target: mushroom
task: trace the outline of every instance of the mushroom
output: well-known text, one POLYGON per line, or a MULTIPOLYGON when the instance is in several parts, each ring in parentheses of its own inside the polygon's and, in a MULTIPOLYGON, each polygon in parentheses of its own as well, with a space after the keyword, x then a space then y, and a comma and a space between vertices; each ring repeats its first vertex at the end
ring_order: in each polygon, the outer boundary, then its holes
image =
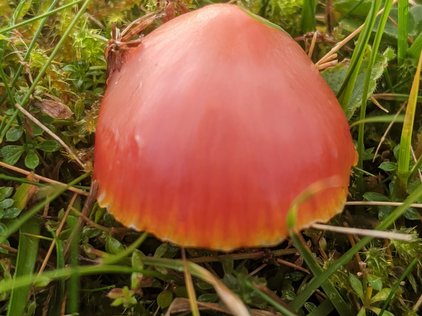
POLYGON ((291 205, 309 186, 332 177, 338 178, 337 185, 319 190, 298 206, 295 230, 306 227, 317 221, 326 221, 342 210, 348 193, 349 177, 356 155, 346 118, 334 95, 313 64, 300 47, 288 34, 263 23, 235 5, 215 4, 182 15, 164 24, 146 36, 140 45, 127 51, 122 68, 111 75, 101 106, 96 134, 94 176, 99 186, 98 203, 106 208, 123 224, 140 231, 148 231, 161 239, 187 247, 198 247, 228 251, 241 247, 270 246, 278 243, 288 236, 286 217, 291 205))

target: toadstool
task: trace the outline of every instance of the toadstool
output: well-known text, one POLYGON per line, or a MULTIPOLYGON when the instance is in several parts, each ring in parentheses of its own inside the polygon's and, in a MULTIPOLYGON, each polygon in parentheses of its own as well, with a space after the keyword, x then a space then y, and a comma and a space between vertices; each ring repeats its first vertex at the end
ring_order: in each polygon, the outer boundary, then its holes
POLYGON ((304 228, 316 221, 326 221, 342 210, 348 191, 349 177, 356 155, 346 118, 334 95, 313 64, 300 47, 289 35, 259 21, 235 5, 214 4, 182 15, 162 25, 143 38, 141 45, 126 52, 121 69, 110 76, 101 107, 96 131, 94 177, 99 187, 98 202, 112 213, 118 221, 137 230, 149 232, 162 239, 187 247, 199 247, 228 251, 236 248, 274 245, 285 239, 288 233, 286 218, 291 203, 312 184, 334 176, 340 179, 340 184, 317 192, 299 206, 295 229, 304 228))

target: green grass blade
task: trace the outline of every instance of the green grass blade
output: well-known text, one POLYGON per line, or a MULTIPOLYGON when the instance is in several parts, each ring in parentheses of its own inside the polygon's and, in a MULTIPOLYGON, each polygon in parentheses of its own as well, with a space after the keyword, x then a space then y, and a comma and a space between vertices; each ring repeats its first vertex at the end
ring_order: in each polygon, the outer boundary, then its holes
MULTIPOLYGON (((316 182, 307 187, 303 192, 295 198, 291 205, 288 213, 286 222, 290 233, 291 238, 295 247, 299 252, 312 272, 314 276, 319 276, 324 272, 312 254, 299 237, 295 230, 296 230, 296 225, 297 217, 300 205, 311 197, 319 192, 328 189, 326 188, 338 187, 340 184, 338 177, 331 177, 320 181, 316 182)), ((345 316, 352 315, 349 305, 344 300, 333 284, 328 279, 321 285, 328 298, 341 316, 345 316)), ((293 310, 298 312, 298 309, 293 310)))
MULTIPOLYGON (((334 306, 337 311, 339 315, 352 315, 349 304, 347 304, 341 295, 337 290, 335 286, 328 280, 321 285, 330 302, 334 306)), ((297 249, 314 275, 315 276, 321 275, 323 272, 323 270, 318 263, 315 258, 307 247, 306 247, 297 234, 293 233, 290 236, 296 249, 297 249)))
MULTIPOLYGON (((374 39, 367 69, 361 103, 359 120, 361 121, 365 120, 366 114, 367 99, 371 77, 372 70, 376 59, 381 41, 384 31, 392 6, 392 0, 387 0, 384 5, 384 10, 380 20, 379 26, 374 39)), ((364 145, 365 127, 365 123, 360 123, 358 130, 358 141, 357 146, 358 158, 358 162, 357 167, 362 168, 363 164, 363 160, 365 148, 364 145)), ((361 178, 359 182, 363 182, 363 178, 361 178)))
POLYGON ((408 17, 409 11, 408 4, 408 0, 398 0, 398 27, 397 50, 397 55, 398 63, 401 64, 406 56, 408 45, 407 41, 408 39, 408 17))
POLYGON ((50 281, 65 279, 69 278, 72 274, 77 273, 80 275, 92 275, 104 273, 108 273, 129 274, 134 272, 138 272, 142 273, 147 276, 152 275, 145 271, 140 269, 136 269, 126 266, 119 266, 97 265, 92 266, 85 266, 79 267, 78 271, 75 271, 75 269, 69 267, 61 269, 57 269, 50 271, 44 272, 39 275, 28 275, 22 276, 13 280, 7 279, 0 280, 0 293, 4 293, 12 290, 13 289, 21 288, 30 285, 35 284, 39 286, 46 286, 50 281))
POLYGON ((70 264, 76 273, 72 273, 72 274, 68 282, 68 299, 67 310, 68 314, 77 314, 79 310, 80 280, 79 267, 78 263, 79 259, 80 230, 80 229, 76 222, 71 229, 73 233, 70 242, 70 264))
POLYGON ((5 242, 10 235, 14 233, 27 221, 31 218, 37 213, 44 208, 46 204, 50 203, 66 191, 68 187, 78 183, 89 176, 89 173, 86 173, 71 182, 66 186, 57 188, 53 193, 49 194, 47 198, 43 201, 39 203, 26 212, 8 226, 6 230, 0 235, 0 243, 5 242))
POLYGON ((245 285, 262 299, 272 306, 279 312, 284 316, 295 316, 296 314, 292 312, 287 308, 284 306, 280 304, 272 298, 257 288, 249 281, 245 282, 245 285))
MULTIPOLYGON (((14 277, 14 279, 24 276, 32 275, 33 273, 38 253, 38 249, 39 239, 35 236, 40 234, 40 222, 35 218, 32 219, 24 223, 20 228, 18 252, 14 277)), ((28 296, 30 288, 29 284, 26 286, 12 289, 11 295, 9 300, 8 307, 7 316, 24 315, 25 308, 28 304, 28 296)))
MULTIPOLYGON (((32 38, 27 50, 22 60, 24 63, 28 60, 31 53, 40 35, 49 15, 52 14, 53 9, 57 3, 59 1, 57 0, 53 0, 52 2, 45 13, 46 15, 41 20, 33 37, 32 38)), ((23 63, 20 63, 16 72, 14 75, 10 85, 12 89, 13 87, 21 73, 23 69, 23 63)), ((16 103, 14 99, 12 104, 16 103)))
POLYGON ((416 60, 418 59, 418 57, 422 50, 422 33, 420 33, 409 48, 407 52, 407 54, 416 60))
MULTIPOLYGON (((15 104, 16 100, 15 96, 12 92, 12 90, 23 69, 23 64, 28 60, 31 53, 38 39, 47 20, 48 15, 41 20, 33 37, 32 38, 27 50, 25 54, 22 59, 22 61, 19 65, 10 83, 8 82, 6 74, 4 73, 4 69, 0 66, 0 76, 4 84, 6 90, 6 94, 0 100, 0 105, 7 96, 10 104, 15 104)), ((51 12, 51 11, 59 0, 54 0, 51 4, 47 10, 47 12, 51 12)), ((2 131, 5 120, 2 120, 0 127, 2 131)), ((3 137, 0 137, 0 143, 4 142, 3 141, 3 137)))
POLYGON ((322 316, 331 315, 334 309, 329 299, 327 299, 320 304, 320 305, 307 315, 308 316, 322 316))
POLYGON ((420 79, 420 74, 422 66, 422 54, 420 54, 418 64, 410 92, 405 115, 405 118, 402 130, 398 160, 398 171, 397 169, 398 183, 397 192, 400 196, 400 193, 406 192, 407 188, 408 179, 410 174, 409 170, 411 155, 411 145, 413 130, 414 121, 415 117, 417 101, 420 79))
POLYGON ((84 0, 76 0, 53 10, 45 12, 45 13, 21 22, 19 23, 14 24, 8 27, 4 28, 0 30, 0 34, 3 34, 18 27, 28 24, 29 24, 45 17, 47 17, 55 13, 59 12, 75 5, 83 1, 84 0))
POLYGON ((350 124, 350 128, 364 124, 369 123, 389 123, 393 122, 396 123, 403 122, 404 120, 404 115, 381 115, 383 116, 367 117, 363 119, 360 119, 350 124))
MULTIPOLYGON (((53 50, 49 57, 45 63, 41 68, 37 75, 34 79, 32 84, 26 92, 25 94, 19 102, 21 106, 25 106, 29 100, 36 87, 40 81, 44 76, 45 73, 49 66, 52 62, 62 46, 69 35, 71 31, 79 19, 85 11, 88 5, 91 0, 85 0, 85 1, 77 13, 72 20, 53 50)), ((3 129, 0 134, 0 139, 4 139, 4 137, 10 127, 12 123, 16 118, 20 110, 15 109, 8 122, 3 129)))
POLYGON ((370 10, 364 24, 364 28, 359 36, 358 41, 353 53, 350 61, 350 65, 345 79, 342 86, 339 91, 337 95, 342 106, 345 111, 350 101, 359 71, 363 60, 364 52, 366 48, 370 38, 375 22, 377 13, 380 7, 381 2, 380 0, 376 0, 372 2, 370 10))
POLYGON ((317 1, 315 0, 304 0, 302 14, 302 30, 304 33, 309 32, 315 30, 316 24, 316 16, 315 18, 316 13, 316 9, 317 1))
MULTIPOLYGON (((295 311, 299 310, 303 305, 322 284, 327 281, 330 276, 343 266, 352 260, 354 255, 363 247, 369 243, 374 238, 368 237, 364 237, 358 242, 341 257, 328 267, 324 272, 317 276, 311 281, 308 284, 303 291, 298 294, 295 299, 291 302, 290 307, 295 311)), ((378 230, 384 230, 388 228, 399 218, 403 215, 413 202, 417 201, 422 195, 422 183, 405 199, 402 205, 398 207, 383 220, 376 228, 378 230)))
MULTIPOLYGON (((58 280, 53 291, 53 296, 51 300, 52 303, 49 312, 48 316, 61 316, 61 311, 62 305, 65 295, 65 288, 66 284, 64 280, 58 280)), ((56 252, 56 269, 62 269, 65 267, 64 248, 63 241, 58 238, 58 237, 54 235, 54 239, 56 252)))

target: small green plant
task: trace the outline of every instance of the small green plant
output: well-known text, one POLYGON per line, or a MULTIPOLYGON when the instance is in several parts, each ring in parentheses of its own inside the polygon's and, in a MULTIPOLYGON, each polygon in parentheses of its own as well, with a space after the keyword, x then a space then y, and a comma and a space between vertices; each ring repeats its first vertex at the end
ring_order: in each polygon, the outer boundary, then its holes
MULTIPOLYGON (((382 304, 387 298, 391 292, 391 288, 382 288, 382 283, 376 282, 370 282, 373 284, 366 283, 351 273, 349 276, 350 287, 351 286, 354 292, 360 300, 360 304, 361 306, 357 314, 358 316, 367 315, 367 312, 372 311, 374 314, 379 315, 381 310, 382 304), (375 285, 375 288, 372 286, 375 285)), ((384 315, 389 316, 393 316, 394 314, 384 310, 384 315)))

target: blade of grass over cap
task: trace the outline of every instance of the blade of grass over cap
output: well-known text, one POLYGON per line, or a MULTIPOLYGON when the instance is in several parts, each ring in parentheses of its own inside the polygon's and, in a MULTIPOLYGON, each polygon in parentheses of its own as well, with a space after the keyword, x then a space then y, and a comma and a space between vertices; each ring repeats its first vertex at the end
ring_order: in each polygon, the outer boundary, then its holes
MULTIPOLYGON (((287 216, 287 223, 290 233, 290 237, 292 240, 295 247, 299 252, 312 272, 314 276, 322 275, 323 271, 319 264, 308 248, 304 244, 304 243, 295 231, 295 226, 297 214, 300 204, 304 202, 318 192, 326 189, 340 186, 342 184, 337 177, 332 177, 321 181, 313 183, 294 200, 287 216)), ((350 308, 336 288, 328 279, 321 285, 328 298, 339 314, 340 315, 345 316, 352 315, 350 308)), ((294 311, 299 311, 295 307, 294 311)))
MULTIPOLYGON (((326 280, 321 285, 328 299, 335 308, 339 315, 353 315, 349 304, 347 304, 335 286, 330 280, 326 280)), ((323 270, 311 252, 305 244, 305 243, 299 235, 293 232, 290 236, 296 249, 298 249, 299 252, 312 272, 314 276, 318 276, 325 272, 323 270)))
MULTIPOLYGON (((295 311, 299 310, 320 286, 327 281, 330 276, 343 266, 352 260, 355 254, 361 250, 366 245, 374 239, 370 237, 365 237, 360 240, 340 258, 334 262, 322 273, 310 281, 303 291, 301 291, 291 303, 290 307, 295 311)), ((378 230, 384 230, 393 225, 396 220, 402 216, 411 205, 415 201, 422 197, 422 184, 420 184, 404 201, 402 205, 393 210, 376 228, 378 230)))
MULTIPOLYGON (((410 175, 418 169, 413 169, 409 172, 410 164, 413 129, 416 111, 417 102, 420 80, 420 74, 422 66, 422 54, 420 54, 419 59, 408 100, 406 109, 405 118, 402 130, 398 160, 398 165, 397 174, 398 180, 396 184, 396 190, 395 194, 399 196, 404 194, 406 192, 408 180, 410 175)), ((416 166, 420 165, 419 161, 416 166)))

